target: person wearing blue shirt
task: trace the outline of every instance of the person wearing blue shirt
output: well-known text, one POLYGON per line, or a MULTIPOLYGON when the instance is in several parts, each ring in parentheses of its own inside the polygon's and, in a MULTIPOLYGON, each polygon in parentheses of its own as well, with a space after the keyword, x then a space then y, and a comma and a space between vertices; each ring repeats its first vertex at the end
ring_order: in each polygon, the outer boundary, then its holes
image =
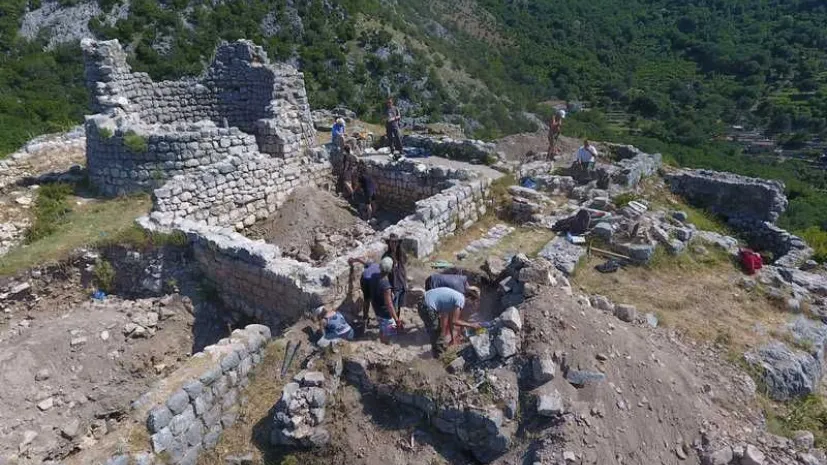
POLYGON ((332 128, 332 138, 331 140, 335 148, 340 148, 344 145, 345 133, 345 122, 343 118, 337 118, 332 128))
POLYGON ((479 289, 470 285, 464 294, 447 287, 441 287, 428 290, 419 306, 418 312, 429 334, 434 357, 438 357, 448 345, 454 345, 460 343, 460 328, 465 327, 475 329, 481 328, 480 324, 466 321, 461 318, 461 314, 467 303, 475 305, 479 302, 479 289))
POLYGON ((345 318, 340 312, 321 306, 313 310, 314 317, 320 322, 322 336, 317 342, 318 346, 324 348, 345 340, 352 340, 354 337, 354 331, 345 318))

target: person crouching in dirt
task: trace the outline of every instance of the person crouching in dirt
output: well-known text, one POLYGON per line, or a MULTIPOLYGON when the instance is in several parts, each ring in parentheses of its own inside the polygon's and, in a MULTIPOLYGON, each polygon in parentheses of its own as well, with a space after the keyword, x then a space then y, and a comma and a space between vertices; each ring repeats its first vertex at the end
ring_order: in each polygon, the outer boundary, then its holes
POLYGON ((445 287, 450 288, 458 292, 468 295, 469 292, 475 295, 478 300, 480 293, 479 288, 470 285, 467 276, 455 274, 447 274, 435 273, 426 278, 425 285, 425 290, 428 291, 436 288, 445 287))
POLYGON ((351 198, 354 192, 353 180, 354 180, 358 164, 357 158, 353 155, 351 147, 347 145, 343 147, 342 169, 341 172, 340 183, 342 191, 347 198, 351 198))
POLYGON ((362 173, 358 179, 358 189, 361 193, 361 203, 360 208, 363 213, 363 219, 366 221, 370 221, 376 212, 376 197, 378 193, 378 187, 374 179, 365 173, 362 173))
POLYGON ((328 347, 347 340, 352 340, 354 336, 354 331, 345 318, 340 312, 327 308, 323 305, 314 309, 313 314, 320 324, 320 330, 322 337, 317 341, 317 345, 322 348, 328 347))
POLYGON ((481 327, 478 323, 466 322, 461 318, 461 314, 467 303, 473 305, 479 302, 479 289, 472 286, 464 294, 448 287, 440 287, 426 291, 424 299, 419 305, 418 312, 430 337, 433 355, 438 358, 449 345, 460 344, 462 337, 460 333, 462 327, 477 329, 481 327))
POLYGON ((576 154, 575 164, 580 170, 591 172, 594 168, 598 154, 597 149, 586 139, 583 144, 578 150, 576 154))
POLYGON ((404 329, 403 324, 399 317, 398 311, 394 305, 393 298, 392 288, 389 277, 393 269, 393 260, 389 257, 384 257, 380 262, 380 272, 379 276, 375 277, 371 283, 372 303, 373 309, 379 325, 380 333, 380 341, 384 343, 390 343, 390 338, 396 335, 404 329))
POLYGON ((401 239, 396 233, 391 233, 386 242, 388 248, 382 257, 390 257, 393 261, 393 269, 390 278, 393 290, 393 302, 396 309, 400 311, 405 302, 407 287, 407 256, 403 248, 401 239))

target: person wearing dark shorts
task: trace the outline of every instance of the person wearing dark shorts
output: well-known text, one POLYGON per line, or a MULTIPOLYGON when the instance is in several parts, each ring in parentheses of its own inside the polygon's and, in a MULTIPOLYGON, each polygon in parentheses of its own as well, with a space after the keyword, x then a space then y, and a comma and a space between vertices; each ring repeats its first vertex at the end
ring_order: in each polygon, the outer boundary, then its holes
POLYGON ((366 328, 369 317, 369 311, 374 293, 372 287, 376 280, 380 274, 380 264, 361 258, 352 258, 347 261, 351 266, 355 263, 361 263, 364 267, 360 280, 360 287, 363 298, 362 313, 366 328))
POLYGON ((388 278, 392 270, 393 264, 393 260, 389 257, 384 257, 380 262, 380 274, 372 278, 370 286, 372 293, 372 306, 379 325, 380 335, 380 341, 386 344, 390 342, 391 337, 395 336, 404 329, 397 310, 394 306, 392 296, 392 287, 388 278))
POLYGON ((474 291, 470 291, 464 295, 454 289, 443 287, 438 287, 425 292, 425 296, 418 309, 418 313, 424 324, 429 335, 434 357, 439 357, 445 350, 448 345, 454 345, 459 343, 459 328, 464 327, 477 329, 481 324, 468 322, 462 319, 461 314, 466 305, 466 296, 473 302, 478 302, 478 294, 474 291))
POLYGON ((368 175, 363 173, 359 177, 359 189, 362 195, 362 202, 365 213, 365 220, 370 220, 376 211, 376 197, 378 193, 378 188, 374 180, 368 175))
POLYGON ((395 106, 392 98, 389 98, 386 103, 386 112, 385 116, 386 128, 386 133, 392 156, 396 151, 402 156, 404 152, 399 125, 400 125, 401 115, 399 109, 395 106))

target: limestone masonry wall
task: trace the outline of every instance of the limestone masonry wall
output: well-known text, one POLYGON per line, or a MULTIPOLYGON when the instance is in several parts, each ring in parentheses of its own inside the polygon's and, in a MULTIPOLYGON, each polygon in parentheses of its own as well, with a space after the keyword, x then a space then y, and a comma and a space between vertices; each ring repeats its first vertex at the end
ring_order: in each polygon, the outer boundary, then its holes
POLYGON ((680 170, 666 176, 672 192, 681 196, 691 203, 729 218, 735 217, 753 220, 775 222, 789 204, 784 193, 784 184, 779 181, 773 181, 708 170, 680 170))
POLYGON ((238 417, 238 409, 241 402, 240 390, 248 385, 248 376, 252 368, 261 362, 263 350, 271 336, 270 329, 261 325, 249 325, 243 330, 235 330, 229 338, 207 347, 189 361, 180 387, 161 399, 147 414, 146 427, 151 437, 151 444, 154 454, 165 453, 172 464, 195 464, 201 452, 215 447, 223 430, 233 425, 238 417))
POLYGON ((293 158, 289 159, 273 158, 254 152, 241 151, 238 156, 233 156, 195 172, 176 177, 154 192, 155 200, 155 211, 173 218, 187 218, 222 227, 233 227, 240 230, 268 217, 280 206, 295 187, 311 185, 323 186, 332 184, 332 173, 330 165, 327 161, 308 158, 293 158))
POLYGON ((784 184, 779 181, 772 181, 707 170, 681 170, 665 177, 673 192, 686 198, 689 202, 702 208, 706 208, 727 218, 728 224, 741 233, 751 246, 757 249, 772 252, 775 258, 775 265, 797 267, 812 257, 814 251, 800 238, 773 224, 787 207, 788 201, 784 193, 784 184))
MULTIPOLYGON (((214 284, 222 301, 230 308, 276 330, 297 320, 304 311, 321 304, 337 305, 346 295, 350 278, 350 267, 347 262, 349 257, 379 256, 385 249, 383 236, 394 232, 404 238, 404 246, 413 256, 422 257, 431 253, 442 238, 471 226, 488 209, 490 180, 462 170, 447 170, 437 167, 422 169, 409 162, 398 163, 368 159, 363 161, 366 170, 374 174, 385 192, 385 200, 398 205, 411 201, 412 192, 419 192, 423 195, 436 191, 435 195, 415 201, 409 210, 412 214, 343 256, 337 257, 320 267, 283 257, 278 247, 250 239, 235 231, 233 221, 222 221, 213 225, 194 212, 190 214, 174 214, 159 207, 163 201, 175 202, 174 187, 180 185, 177 179, 155 192, 157 199, 156 211, 140 222, 149 230, 180 231, 187 234, 195 252, 195 256, 207 278, 214 284)), ((320 176, 325 173, 324 166, 309 169, 320 176)), ((269 173, 275 178, 281 176, 278 171, 269 173)), ((195 185, 193 193, 204 189, 195 185)), ((259 201, 247 203, 255 208, 259 201)), ((265 200, 265 208, 273 204, 265 200)), ((224 199, 229 205, 235 201, 224 199)))
POLYGON ((86 127, 90 177, 104 194, 113 195, 154 188, 170 177, 211 165, 229 156, 260 152, 278 158, 304 158, 303 148, 314 146, 315 137, 302 75, 290 66, 270 63, 263 50, 246 40, 220 44, 211 64, 200 78, 155 82, 145 73, 132 72, 126 60, 126 54, 117 41, 97 42, 85 39, 82 44, 86 66, 86 81, 92 97, 91 106, 98 114, 87 118, 86 127))

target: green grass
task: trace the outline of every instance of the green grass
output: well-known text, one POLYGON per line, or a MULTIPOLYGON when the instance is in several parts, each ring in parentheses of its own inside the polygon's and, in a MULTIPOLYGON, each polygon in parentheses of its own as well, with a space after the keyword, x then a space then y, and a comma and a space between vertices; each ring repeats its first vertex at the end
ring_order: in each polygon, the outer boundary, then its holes
POLYGON ((124 145, 130 150, 135 153, 145 153, 148 149, 147 141, 143 136, 139 135, 132 131, 130 131, 125 134, 124 139, 124 145))
POLYGON ((819 395, 812 395, 784 404, 774 404, 769 401, 765 400, 765 411, 768 430, 774 434, 791 438, 797 430, 808 430, 814 434, 816 446, 821 447, 827 444, 827 406, 824 399, 819 395))
POLYGON ((29 243, 42 239, 54 233, 62 223, 66 221, 67 216, 71 210, 68 198, 73 193, 73 188, 71 185, 59 183, 60 184, 51 184, 42 186, 37 192, 37 197, 34 210, 35 217, 32 227, 26 232, 26 242, 29 243))
POLYGON ((49 235, 32 241, 27 244, 16 248, 0 258, 0 276, 7 276, 43 263, 63 260, 74 250, 81 247, 92 247, 127 241, 147 244, 152 239, 134 225, 134 220, 148 212, 152 204, 148 196, 137 196, 90 203, 73 207, 71 211, 65 214, 49 235))
POLYGON ((813 226, 800 232, 801 237, 805 240, 808 245, 815 250, 814 259, 822 263, 827 261, 827 232, 816 226, 813 226))
POLYGON ((722 220, 710 212, 688 206, 685 206, 681 209, 686 212, 688 217, 688 221, 698 227, 698 229, 715 232, 726 235, 732 235, 733 233, 722 220))

